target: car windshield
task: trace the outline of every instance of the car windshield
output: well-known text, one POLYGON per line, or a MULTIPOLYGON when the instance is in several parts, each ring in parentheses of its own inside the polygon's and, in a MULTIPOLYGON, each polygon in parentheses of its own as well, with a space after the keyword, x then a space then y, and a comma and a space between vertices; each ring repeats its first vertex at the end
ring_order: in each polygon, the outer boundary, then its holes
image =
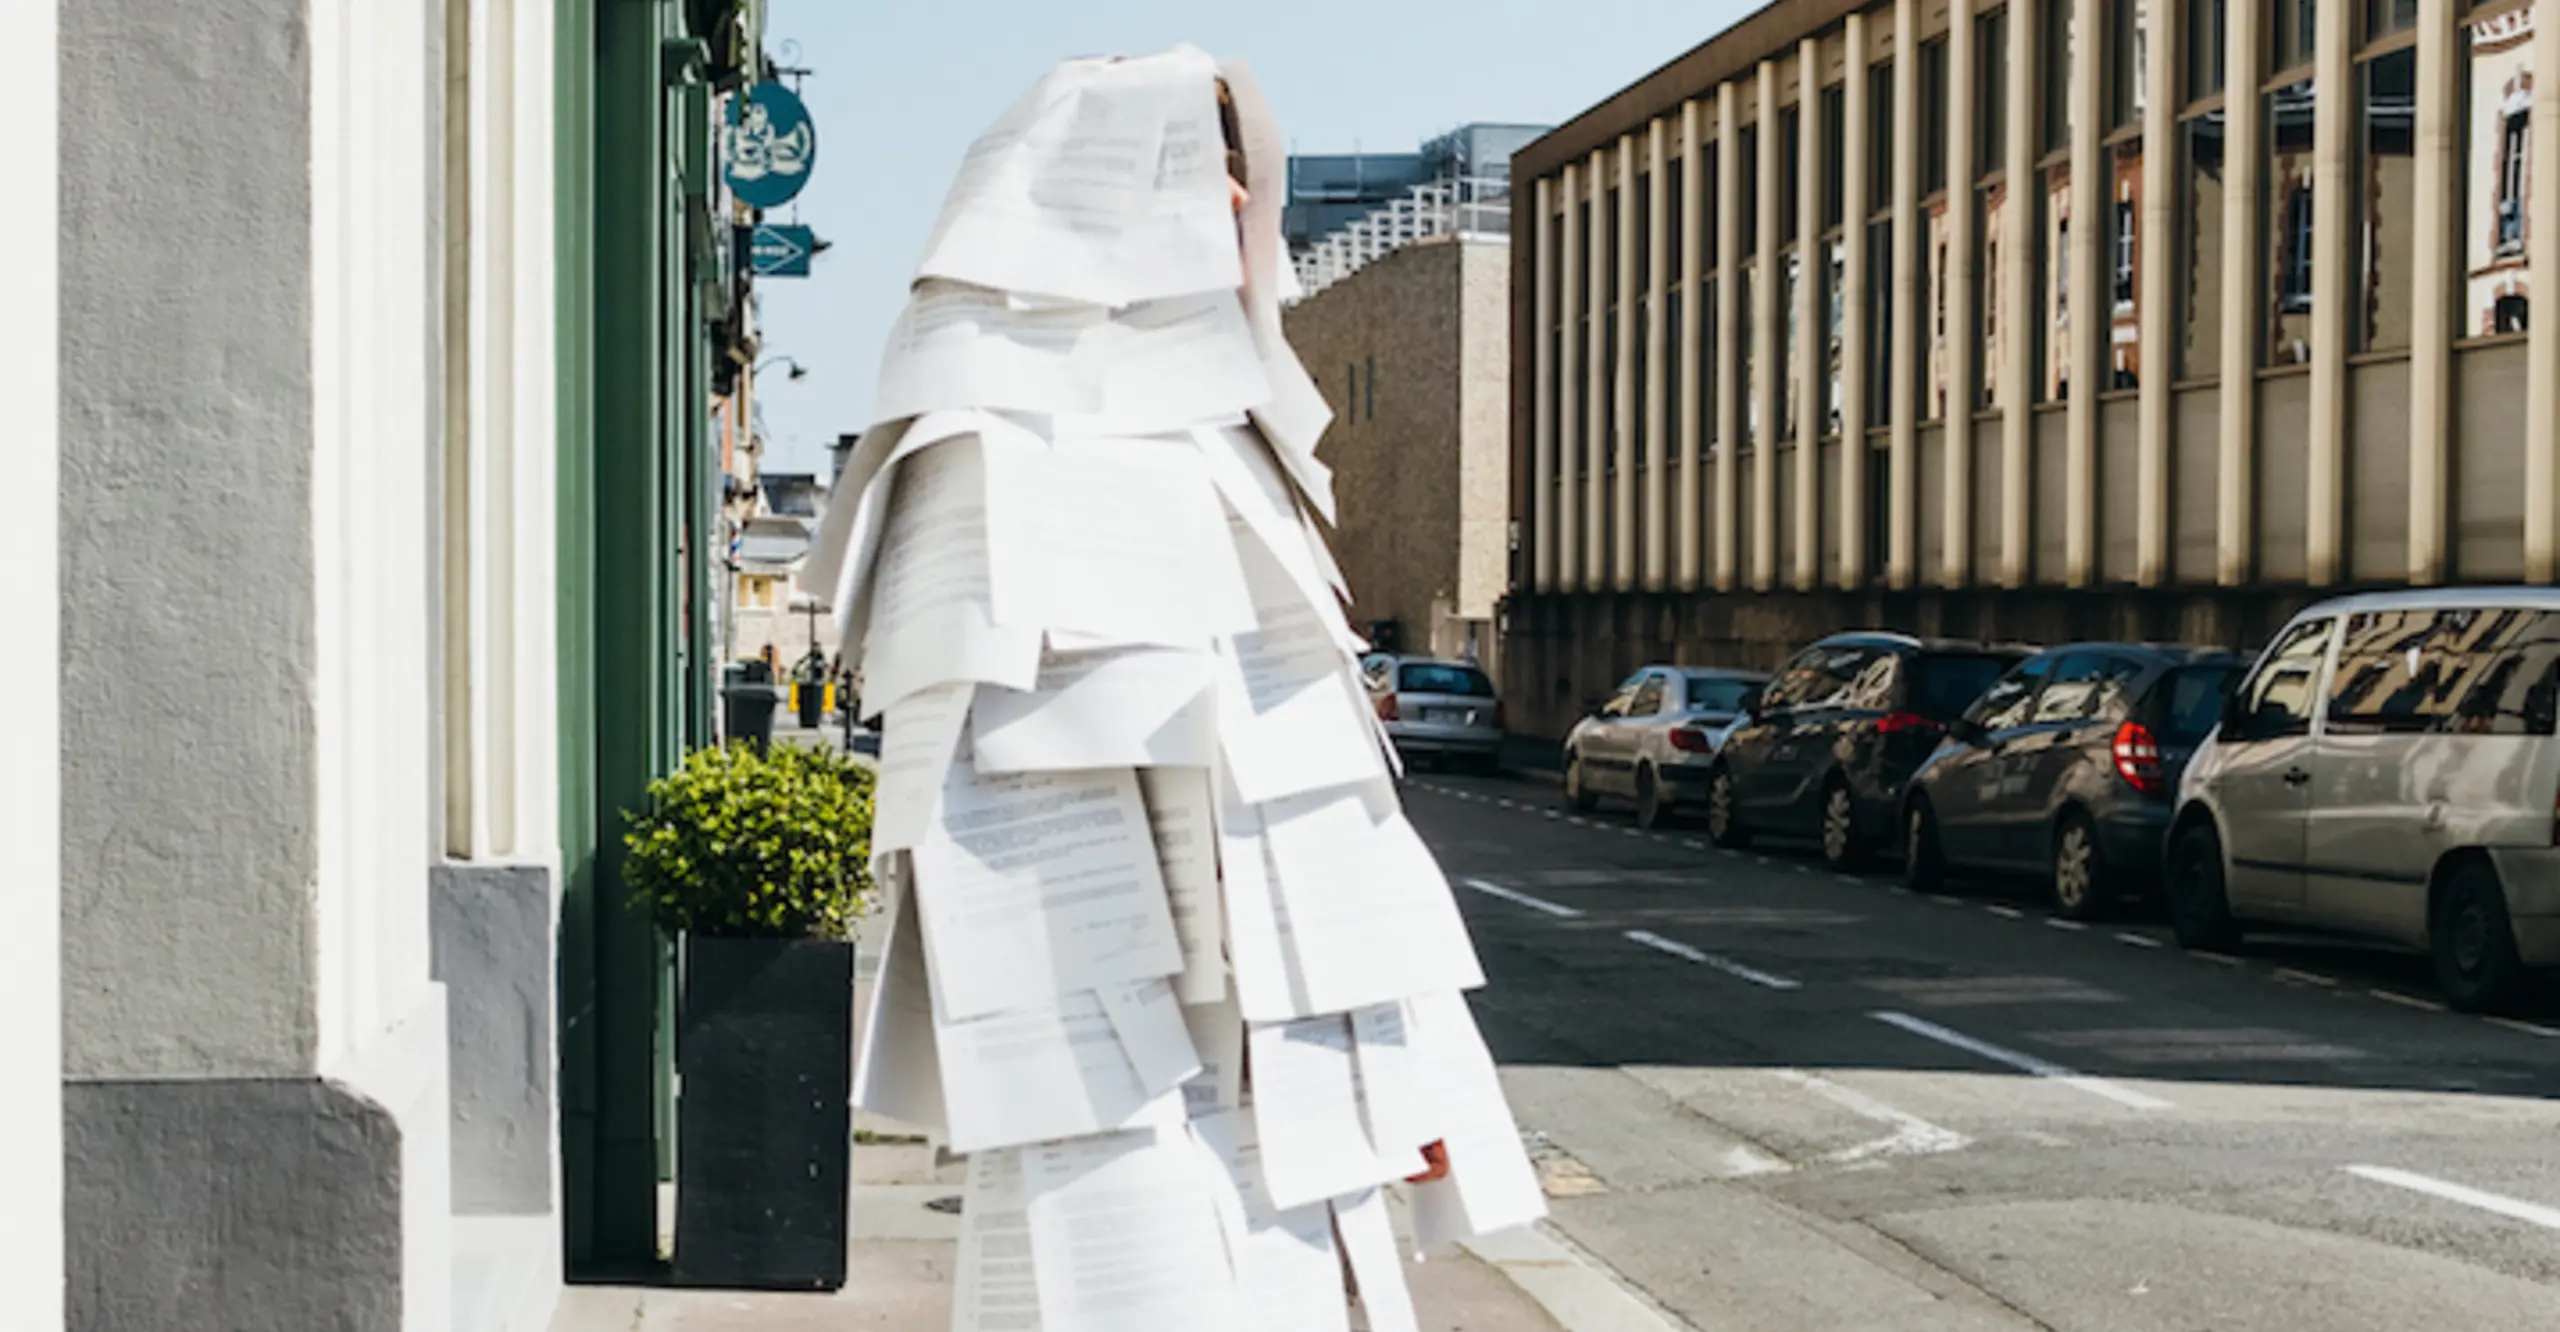
POLYGON ((1924 653, 1914 660, 1908 707, 1921 715, 1935 721, 1946 722, 1957 718, 2014 665, 2014 659, 1987 655, 1945 655, 1924 653))
POLYGON ((2181 667, 2163 684, 2162 740, 2172 743, 2194 744, 2202 739, 2220 720, 2225 694, 2240 668, 2232 663, 2181 667))
POLYGON ((1472 667, 1441 664, 1410 664, 1399 668, 1398 689, 1403 692, 1482 697, 1493 697, 1495 692, 1492 683, 1484 673, 1472 667))
POLYGON ((1694 675, 1687 677, 1686 695, 1688 710, 1701 713, 1732 713, 1741 711, 1744 699, 1759 685, 1754 681, 1729 677, 1694 675))

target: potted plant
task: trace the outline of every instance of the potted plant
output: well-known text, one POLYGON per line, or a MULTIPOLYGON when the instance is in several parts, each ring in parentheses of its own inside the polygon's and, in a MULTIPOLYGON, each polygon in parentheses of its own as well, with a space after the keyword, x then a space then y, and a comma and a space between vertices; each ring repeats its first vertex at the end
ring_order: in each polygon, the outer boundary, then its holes
POLYGON ((812 747, 735 744, 695 752, 651 787, 649 808, 631 815, 624 874, 638 902, 681 941, 676 1060, 679 1075, 677 1205, 673 1277, 682 1284, 751 1289, 834 1290, 845 1281, 849 1174, 854 955, 848 936, 868 893, 873 776, 841 755, 812 747))

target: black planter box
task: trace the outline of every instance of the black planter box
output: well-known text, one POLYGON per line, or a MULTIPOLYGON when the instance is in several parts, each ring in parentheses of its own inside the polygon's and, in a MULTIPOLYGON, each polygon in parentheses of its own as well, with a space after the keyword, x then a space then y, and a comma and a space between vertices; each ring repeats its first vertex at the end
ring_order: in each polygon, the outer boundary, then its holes
POLYGON ((790 939, 688 938, 678 1019, 678 1181, 673 1277, 678 1284, 733 1289, 836 1291, 846 1280, 849 1175, 854 946, 848 942, 790 939))

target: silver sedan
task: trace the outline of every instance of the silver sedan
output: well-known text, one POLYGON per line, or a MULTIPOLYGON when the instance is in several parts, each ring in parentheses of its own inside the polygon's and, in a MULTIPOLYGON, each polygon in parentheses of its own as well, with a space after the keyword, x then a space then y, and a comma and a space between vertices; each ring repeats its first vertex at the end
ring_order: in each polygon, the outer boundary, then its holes
POLYGON ((1491 679, 1472 662, 1374 654, 1362 661, 1364 682, 1387 736, 1406 760, 1438 760, 1485 772, 1498 771, 1505 730, 1505 712, 1491 679))
POLYGON ((1565 741, 1564 799, 1577 811, 1590 811, 1604 795, 1631 800, 1639 827, 1656 828, 1681 804, 1702 798, 1710 765, 1724 738, 1766 683, 1766 675, 1736 670, 1658 665, 1641 669, 1621 685, 1615 695, 1576 724, 1565 741))

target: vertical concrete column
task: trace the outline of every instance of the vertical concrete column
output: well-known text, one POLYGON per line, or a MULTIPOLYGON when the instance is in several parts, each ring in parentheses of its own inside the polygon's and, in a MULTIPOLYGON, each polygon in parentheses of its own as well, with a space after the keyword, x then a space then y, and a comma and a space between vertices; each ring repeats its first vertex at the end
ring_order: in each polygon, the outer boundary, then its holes
POLYGON ((1948 345, 1941 520, 1944 542, 1938 577, 1945 586, 1963 587, 1971 577, 1973 471, 1974 467, 1973 388, 1979 352, 1975 336, 1973 276, 1978 246, 1974 205, 1976 96, 2001 96, 1998 90, 1977 90, 1974 81, 1976 21, 1969 4, 1958 3, 1950 13, 1947 52, 1947 181, 1949 258, 1943 278, 1948 330, 1948 345))
POLYGON ((1767 591, 1775 580, 1777 543, 1775 487, 1776 457, 1783 432, 1788 359, 1781 292, 1784 282, 1779 238, 1781 163, 1784 150, 1777 99, 1777 61, 1764 59, 1757 68, 1755 93, 1759 149, 1756 161, 1756 278, 1753 291, 1754 351, 1758 367, 1752 389, 1760 425, 1753 440, 1751 587, 1767 591))
POLYGON ((2069 82, 2071 176, 2069 198, 2071 216, 2068 248, 2069 390, 2066 423, 2065 581, 2075 588, 2094 582, 2096 563, 2098 397, 2105 364, 2106 310, 2101 217, 2109 202, 2108 176, 2100 142, 2106 24, 2100 0, 2074 0, 2069 82))
POLYGON ((1607 513, 1612 386, 1607 359, 1610 229, 1607 212, 1611 173, 1608 149, 1596 149, 1589 159, 1591 214, 1586 239, 1585 302, 1589 312, 1585 345, 1585 415, 1583 503, 1584 536, 1582 588, 1590 591, 1610 586, 1607 513))
POLYGON ((1738 454, 1744 417, 1739 382, 1739 333, 1741 325, 1737 288, 1743 262, 1739 221, 1740 167, 1739 159, 1738 85, 1728 81, 1717 88, 1717 105, 1719 129, 1717 227, 1719 241, 1716 364, 1718 426, 1715 477, 1715 588, 1720 591, 1732 591, 1737 579, 1738 454))
POLYGON ((2035 201, 2042 196, 2035 170, 2042 139, 2036 91, 2047 84, 2043 68, 2042 6, 2015 2, 2008 8, 2007 75, 2003 93, 2007 100, 1999 315, 2003 332, 2000 378, 2002 468, 2000 586, 2014 589, 2025 585, 2030 562, 2034 417, 2031 401, 2035 379, 2033 312, 2040 310, 2040 279, 2035 267, 2035 201))
POLYGON ((2531 326, 2528 347, 2526 459, 2526 561, 2528 578, 2541 583, 2560 578, 2560 322, 2552 312, 2560 303, 2560 17, 2546 4, 2537 8, 2534 44, 2535 66, 2546 73, 2535 84, 2531 114, 2531 193, 2528 216, 2540 222, 2529 227, 2529 262, 2536 299, 2545 306, 2531 326))
POLYGON ((1636 256, 1638 204, 1636 182, 1637 137, 1631 133, 1620 137, 1616 159, 1619 206, 1612 247, 1617 293, 1615 320, 1617 354, 1611 377, 1611 418, 1615 427, 1612 451, 1615 467, 1609 499, 1611 516, 1610 586, 1617 590, 1631 590, 1637 583, 1637 508, 1635 435, 1639 409, 1636 390, 1638 282, 1636 256))
POLYGON ((1554 180, 1543 177, 1535 181, 1533 225, 1526 235, 1535 248, 1532 260, 1534 288, 1532 337, 1534 365, 1532 471, 1530 494, 1532 586, 1539 593, 1549 592, 1555 584, 1555 484, 1557 443, 1555 341, 1553 335, 1557 309, 1555 285, 1558 276, 1550 242, 1556 224, 1554 180))
POLYGON ((1652 183, 1647 204, 1647 267, 1645 329, 1645 389, 1641 405, 1647 449, 1643 503, 1641 566, 1642 586, 1657 591, 1667 584, 1667 495, 1673 452, 1667 423, 1666 338, 1669 268, 1669 182, 1665 120, 1657 117, 1649 123, 1646 138, 1647 167, 1652 183))
POLYGON ((1894 325, 1885 344, 1891 364, 1888 582, 1895 588, 1909 588, 1915 580, 1917 556, 1916 491, 1916 435, 1921 348, 1911 334, 1918 326, 1921 281, 1918 198, 1920 134, 1918 65, 1920 0, 1895 0, 1893 156, 1891 309, 1894 325))
POLYGON ((1584 425, 1580 407, 1584 379, 1563 353, 1582 344, 1580 321, 1585 317, 1588 297, 1583 288, 1585 234, 1580 220, 1583 188, 1580 164, 1568 162, 1561 170, 1561 215, 1560 246, 1557 258, 1561 327, 1558 343, 1559 357, 1569 363, 1556 366, 1556 432, 1558 439, 1558 484, 1546 501, 1554 505, 1556 587, 1567 592, 1582 587, 1581 501, 1579 488, 1586 454, 1582 441, 1584 425))
POLYGON ((1700 341, 1704 324, 1701 307, 1705 271, 1710 262, 1702 247, 1705 187, 1704 128, 1699 101, 1691 99, 1682 104, 1680 115, 1683 154, 1682 221, 1679 237, 1683 294, 1679 329, 1682 354, 1677 367, 1680 463, 1675 501, 1677 512, 1677 586, 1686 591, 1702 584, 1702 437, 1700 341))
MULTIPOLYGON (((2456 301, 2424 298, 2412 309, 2409 401, 2408 578, 2415 584, 2441 583, 2448 574, 2449 483, 2453 432, 2451 343, 2458 333, 2454 320, 2456 301)), ((2453 274, 2459 262, 2455 221, 2464 135, 2457 77, 2460 30, 2455 0, 2419 0, 2416 153, 2414 165, 2413 273, 2453 274)))
POLYGON ((2355 275, 2350 265, 2355 214, 2349 207, 2354 190, 2352 23, 2342 20, 2317 24, 2315 62, 2318 94, 2314 102, 2314 195, 2311 351, 2307 453, 2306 576, 2314 588, 2336 583, 2345 572, 2347 377, 2348 314, 2354 300, 2355 275))
POLYGON ((1794 316, 1802 351, 1800 376, 1793 388, 1799 405, 1792 515, 1795 589, 1809 591, 1820 584, 1820 516, 1819 465, 1825 420, 1826 349, 1821 296, 1827 271, 1821 241, 1824 136, 1820 120, 1823 63, 1820 40, 1808 37, 1799 43, 1799 134, 1797 215, 1800 270, 1794 316))
POLYGON ((2256 377, 2260 323, 2265 313, 2264 262, 2258 227, 2263 176, 2264 101, 2257 88, 2264 65, 2265 25, 2250 22, 2226 25, 2226 67, 2229 72, 2226 129, 2223 262, 2226 270, 2222 304, 2219 475, 2217 502, 2217 575, 2222 586, 2242 586, 2253 580, 2255 565, 2255 504, 2256 377))
POLYGON ((1864 11, 1848 14, 1844 33, 1845 61, 1843 113, 1843 208, 1842 451, 1839 483, 1840 557, 1836 574, 1838 586, 1849 590, 1863 586, 1867 568, 1867 464, 1868 394, 1867 314, 1873 280, 1865 236, 1871 204, 1868 174, 1870 106, 1868 84, 1869 17, 1864 11))
POLYGON ((2139 585, 2150 587, 2166 582, 2169 556, 2170 464, 2174 428, 2175 326, 2172 318, 2178 190, 2175 104, 2185 6, 2153 2, 2147 7, 2148 58, 2143 134, 2142 197, 2139 213, 2139 354, 2136 568, 2139 585))

